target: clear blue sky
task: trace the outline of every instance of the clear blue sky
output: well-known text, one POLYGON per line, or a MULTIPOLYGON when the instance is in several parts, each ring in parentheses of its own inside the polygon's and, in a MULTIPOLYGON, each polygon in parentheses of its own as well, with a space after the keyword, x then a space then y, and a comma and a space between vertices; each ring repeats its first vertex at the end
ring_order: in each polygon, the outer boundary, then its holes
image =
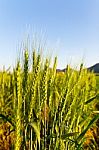
POLYGON ((20 42, 24 40, 24 36, 30 26, 29 34, 33 34, 32 30, 37 32, 39 36, 39 31, 44 31, 45 39, 48 44, 48 49, 53 49, 55 54, 58 55, 58 68, 64 68, 66 64, 71 61, 77 63, 84 59, 86 65, 89 66, 99 62, 99 0, 0 0, 0 69, 4 65, 7 67, 15 63, 16 58, 18 54, 17 55, 17 51, 21 46, 20 42))

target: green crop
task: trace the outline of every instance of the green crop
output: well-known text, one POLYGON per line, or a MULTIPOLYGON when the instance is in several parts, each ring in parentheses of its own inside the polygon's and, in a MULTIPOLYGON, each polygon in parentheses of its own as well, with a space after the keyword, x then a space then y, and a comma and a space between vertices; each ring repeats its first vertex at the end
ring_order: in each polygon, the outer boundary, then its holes
MULTIPOLYGON (((36 53, 36 51, 33 51, 32 62, 32 66, 29 66, 29 55, 28 50, 25 50, 23 64, 19 60, 16 66, 13 70, 13 72, 3 70, 0 74, 0 130, 1 128, 0 135, 0 145, 4 149, 9 148, 7 149, 24 150, 71 150, 76 150, 85 149, 85 141, 87 140, 86 133, 94 124, 99 118, 99 114, 95 113, 95 104, 97 100, 98 94, 96 87, 96 82, 95 75, 87 70, 83 68, 83 63, 80 67, 80 71, 73 70, 68 64, 66 70, 66 71, 61 73, 56 71, 57 65, 57 57, 55 58, 53 67, 50 69, 50 62, 48 58, 43 63, 40 53, 36 53), (9 129, 6 129, 8 134, 6 138, 5 137, 2 127, 5 123, 9 123, 9 129), (7 144, 3 145, 3 141, 4 143, 10 142, 9 147, 7 147, 7 144), (5 140, 8 139, 12 136, 12 140, 5 140)), ((97 149, 97 144, 93 142, 92 148, 97 149)))

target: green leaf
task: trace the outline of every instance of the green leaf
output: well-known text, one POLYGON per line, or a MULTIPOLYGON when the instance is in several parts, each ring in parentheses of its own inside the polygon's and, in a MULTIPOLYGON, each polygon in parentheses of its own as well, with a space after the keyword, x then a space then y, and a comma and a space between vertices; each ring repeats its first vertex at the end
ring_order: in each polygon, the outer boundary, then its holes
MULTIPOLYGON (((77 132, 71 132, 73 133, 69 133, 61 135, 61 139, 65 140, 65 139, 69 137, 74 136, 79 133, 77 132)), ((50 135, 47 137, 48 139, 52 138, 56 138, 57 136, 57 134, 54 134, 50 135)), ((58 138, 60 138, 59 135, 58 138)))
POLYGON ((85 105, 90 103, 91 102, 96 98, 97 98, 97 95, 91 98, 85 102, 85 105))
POLYGON ((40 143, 40 128, 39 128, 37 123, 35 122, 31 123, 30 122, 30 126, 32 126, 35 132, 39 143, 40 143))
POLYGON ((78 134, 80 132, 71 132, 73 133, 68 133, 60 136, 62 137, 60 138, 64 139, 68 137, 74 136, 78 134))
POLYGON ((79 137, 75 140, 79 142, 84 136, 88 130, 93 124, 93 123, 99 119, 99 114, 97 115, 92 119, 88 125, 84 131, 83 129, 83 132, 78 136, 79 137))
POLYGON ((94 114, 99 114, 99 111, 93 111, 94 114))

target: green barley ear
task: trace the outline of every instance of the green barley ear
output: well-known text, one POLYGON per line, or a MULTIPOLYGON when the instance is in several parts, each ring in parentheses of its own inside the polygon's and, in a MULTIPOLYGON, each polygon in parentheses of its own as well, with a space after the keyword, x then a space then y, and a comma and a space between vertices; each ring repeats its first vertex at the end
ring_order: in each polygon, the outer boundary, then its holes
POLYGON ((31 96, 30 107, 29 118, 29 122, 33 116, 33 110, 35 107, 36 102, 36 98, 37 84, 39 79, 40 65, 41 58, 40 53, 37 57, 37 60, 34 60, 38 62, 36 64, 34 68, 33 66, 32 77, 32 81, 31 92, 31 96))
POLYGON ((56 73, 57 61, 57 57, 55 57, 53 68, 53 80, 55 77, 56 73))
POLYGON ((47 88, 48 76, 49 62, 47 58, 46 61, 44 65, 44 69, 42 74, 42 78, 41 81, 42 79, 41 84, 42 84, 41 87, 42 85, 41 90, 42 90, 41 97, 41 101, 43 104, 46 100, 47 102, 47 88))
POLYGON ((5 74, 3 69, 3 72, 1 74, 1 91, 0 89, 1 93, 1 99, 0 103, 1 107, 1 112, 5 111, 3 110, 4 104, 4 83, 5 85, 4 80, 4 75, 5 77, 4 73, 5 74))
POLYGON ((44 140, 43 147, 45 150, 46 148, 46 136, 47 122, 48 116, 47 112, 48 108, 47 103, 47 94, 48 90, 47 92, 48 88, 48 76, 49 66, 49 62, 47 58, 46 61, 44 65, 44 69, 42 73, 41 84, 41 102, 42 116, 42 121, 44 126, 42 132, 44 132, 40 134, 44 134, 44 136, 42 140, 44 140))
POLYGON ((55 94, 55 85, 54 87, 56 74, 57 61, 57 57, 55 57, 54 62, 53 68, 52 69, 50 73, 49 83, 48 88, 49 89, 48 92, 48 103, 49 107, 52 107, 52 104, 54 108, 53 102, 54 103, 52 99, 53 97, 54 92, 55 94))
POLYGON ((33 56, 33 60, 32 69, 34 73, 37 62, 36 51, 34 49, 33 54, 32 58, 33 56))
MULTIPOLYGON (((35 122, 35 115, 34 117, 36 108, 37 90, 37 87, 38 89, 37 85, 39 81, 40 64, 41 58, 40 54, 39 53, 37 57, 36 60, 34 56, 33 59, 34 62, 33 65, 32 69, 33 68, 32 72, 31 87, 30 93, 31 92, 30 94, 31 96, 29 108, 29 113, 28 117, 29 123, 31 123, 35 122)), ((30 134, 29 132, 30 136, 30 141, 29 144, 31 150, 33 146, 32 142, 33 144, 33 137, 32 137, 34 132, 33 131, 32 127, 30 130, 30 134)), ((35 53, 33 53, 34 55, 35 57, 35 53)), ((35 143, 34 146, 35 148, 35 143)))
POLYGON ((25 91, 26 89, 26 87, 28 78, 28 74, 29 62, 29 57, 28 50, 25 50, 24 57, 24 70, 23 74, 24 72, 23 85, 25 91))
POLYGON ((28 111, 30 110, 26 109, 29 107, 28 94, 28 85, 29 71, 29 57, 28 50, 25 50, 24 55, 24 63, 23 74, 22 89, 22 105, 23 103, 22 111, 23 111, 22 115, 23 123, 22 123, 24 127, 23 130, 23 145, 25 149, 26 139, 26 126, 28 122, 28 111))
POLYGON ((15 146, 15 150, 20 150, 21 146, 22 138, 21 132, 22 128, 21 127, 21 123, 22 109, 22 104, 21 89, 21 73, 20 62, 18 62, 17 67, 16 74, 17 84, 16 82, 17 86, 17 100, 18 106, 17 107, 16 122, 16 139, 15 146))
POLYGON ((26 113, 27 115, 28 111, 26 108, 26 105, 28 107, 27 97, 28 85, 28 77, 29 63, 29 57, 28 50, 25 50, 24 57, 24 65, 23 78, 22 86, 23 88, 23 104, 24 118, 26 113))
MULTIPOLYGON (((16 82, 17 84, 16 79, 16 71, 13 67, 12 80, 11 78, 12 82, 11 80, 12 84, 12 95, 13 93, 12 101, 14 113, 16 114, 16 109, 17 111, 16 104, 17 106, 16 93, 16 82)), ((10 88, 11 88, 11 87, 10 86, 10 88)))
POLYGON ((82 71, 83 67, 83 63, 81 63, 80 68, 80 73, 82 71))

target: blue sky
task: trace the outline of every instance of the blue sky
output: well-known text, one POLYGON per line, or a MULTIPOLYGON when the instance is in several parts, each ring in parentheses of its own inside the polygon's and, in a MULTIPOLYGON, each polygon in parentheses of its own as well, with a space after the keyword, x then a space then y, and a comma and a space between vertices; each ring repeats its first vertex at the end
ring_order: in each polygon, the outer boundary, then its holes
POLYGON ((99 0, 0 0, 0 69, 4 64, 6 68, 11 65, 13 66, 18 55, 18 51, 21 46, 21 42, 24 41, 26 34, 29 33, 31 37, 36 32, 39 38, 39 41, 42 36, 44 36, 42 42, 46 42, 46 46, 51 54, 53 50, 53 56, 56 55, 58 56, 58 68, 64 68, 67 63, 77 64, 84 60, 86 66, 89 66, 99 62, 99 0))

